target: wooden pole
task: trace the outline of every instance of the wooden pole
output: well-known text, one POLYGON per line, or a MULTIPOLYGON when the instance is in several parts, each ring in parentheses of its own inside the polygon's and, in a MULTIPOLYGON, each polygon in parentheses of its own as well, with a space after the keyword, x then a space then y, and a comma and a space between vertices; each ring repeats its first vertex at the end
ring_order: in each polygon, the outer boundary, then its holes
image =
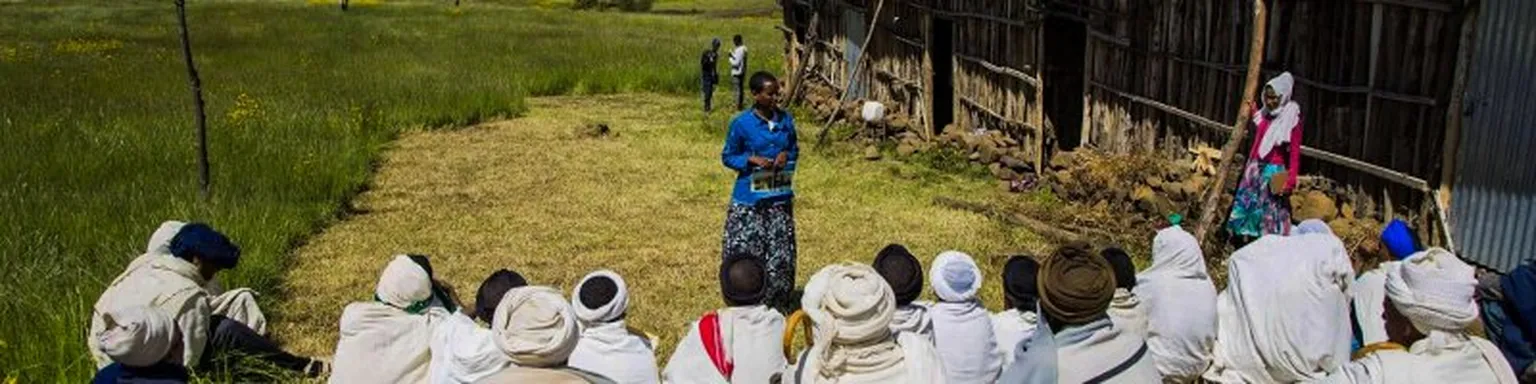
POLYGON ((185 7, 185 0, 175 0, 180 28, 180 35, 183 53, 188 75, 190 89, 192 94, 197 134, 197 149, 200 183, 200 198, 205 201, 211 196, 211 180, 207 148, 207 135, 204 99, 202 95, 201 82, 194 61, 190 43, 185 7))
POLYGON ((1227 143, 1223 147, 1221 161, 1214 181, 1205 193, 1198 225, 1195 231, 1196 238, 1204 242, 1213 224, 1218 222, 1217 218, 1223 215, 1217 210, 1220 197, 1225 191, 1226 178, 1234 164, 1233 160, 1239 147, 1247 134, 1248 121, 1254 111, 1249 106, 1255 95, 1260 74, 1264 51, 1267 19, 1267 13, 1263 0, 1254 0, 1254 14, 1253 35, 1250 42, 1249 60, 1243 95, 1239 103, 1239 113, 1227 143))
MULTIPOLYGON (((808 72, 809 62, 814 44, 806 44, 801 47, 802 51, 798 53, 798 58, 796 61, 795 73, 792 78, 789 101, 792 103, 798 103, 802 96, 805 88, 804 83, 808 72)), ((809 22, 809 26, 804 37, 805 42, 812 42, 819 37, 817 31, 819 20, 819 9, 813 12, 809 22)), ((797 46, 792 40, 791 47, 797 46)), ((792 32, 792 39, 794 35, 792 32)))
POLYGON ((1447 248, 1455 251, 1452 226, 1445 208, 1451 205, 1452 191, 1455 183, 1457 169, 1459 165, 1460 135, 1466 103, 1465 94, 1467 83, 1467 72, 1472 60, 1472 55, 1476 47, 1474 38, 1480 7, 1477 3, 1472 3, 1465 11, 1458 48, 1457 60, 1449 105, 1447 109, 1445 135, 1443 139, 1442 164, 1438 189, 1434 194, 1436 213, 1442 226, 1442 235, 1447 248))
POLYGON ((871 18, 869 27, 866 30, 866 35, 861 46, 861 50, 853 65, 850 75, 846 82, 842 92, 839 98, 839 104, 829 116, 822 126, 822 128, 818 134, 816 147, 819 148, 825 145, 828 131, 829 132, 831 123, 839 116, 842 110, 841 106, 841 102, 846 101, 850 88, 857 79, 862 63, 866 62, 870 47, 871 38, 877 33, 875 29, 885 0, 880 0, 877 5, 871 18))

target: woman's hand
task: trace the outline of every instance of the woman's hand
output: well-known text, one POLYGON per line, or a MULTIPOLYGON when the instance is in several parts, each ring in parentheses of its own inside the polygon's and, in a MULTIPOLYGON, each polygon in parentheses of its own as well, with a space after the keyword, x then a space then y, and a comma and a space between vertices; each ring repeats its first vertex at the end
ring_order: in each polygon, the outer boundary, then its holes
POLYGON ((769 159, 764 157, 756 156, 751 156, 747 159, 750 164, 759 168, 772 168, 774 165, 774 160, 769 159))
POLYGON ((788 161, 787 156, 788 152, 787 151, 783 152, 780 152, 777 156, 774 162, 774 167, 782 169, 786 166, 788 161))

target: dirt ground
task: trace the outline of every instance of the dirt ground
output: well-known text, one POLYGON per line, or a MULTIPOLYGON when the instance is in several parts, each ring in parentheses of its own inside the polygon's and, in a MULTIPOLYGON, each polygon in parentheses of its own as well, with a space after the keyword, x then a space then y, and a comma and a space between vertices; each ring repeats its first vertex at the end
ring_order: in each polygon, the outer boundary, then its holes
MULTIPOLYGON (((329 356, 336 342, 338 316, 347 302, 370 299, 378 273, 393 255, 410 252, 431 255, 437 275, 456 286, 463 299, 471 302, 478 283, 495 268, 509 267, 525 275, 533 284, 553 286, 567 293, 581 276, 594 269, 611 268, 626 277, 632 293, 629 325, 661 336, 657 360, 663 364, 686 324, 703 312, 722 306, 716 278, 724 216, 733 175, 718 162, 726 115, 703 118, 692 98, 644 94, 530 99, 531 111, 526 117, 456 130, 417 131, 404 134, 387 150, 369 189, 352 202, 357 213, 323 231, 297 250, 284 284, 285 300, 277 305, 272 332, 288 347, 305 354, 329 356), (614 136, 594 138, 582 136, 580 127, 592 122, 608 123, 614 136)), ((824 265, 842 260, 866 262, 887 242, 904 242, 926 263, 942 250, 959 249, 975 255, 985 271, 983 299, 994 310, 1002 305, 997 271, 1009 252, 1045 252, 1047 245, 1040 237, 970 212, 948 209, 932 203, 937 196, 984 201, 1003 197, 991 181, 957 177, 894 161, 864 161, 855 154, 811 150, 815 129, 806 118, 799 128, 803 148, 797 183, 798 285, 824 265)))

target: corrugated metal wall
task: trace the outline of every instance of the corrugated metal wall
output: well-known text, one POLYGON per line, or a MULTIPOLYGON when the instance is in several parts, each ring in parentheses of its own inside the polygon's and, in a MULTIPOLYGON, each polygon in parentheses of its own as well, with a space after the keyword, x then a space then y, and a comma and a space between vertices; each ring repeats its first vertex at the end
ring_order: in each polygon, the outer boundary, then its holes
POLYGON ((1532 104, 1536 99, 1536 0, 1483 0, 1480 11, 1472 66, 1469 73, 1464 124, 1459 152, 1457 179, 1452 197, 1453 231, 1457 245, 1465 258, 1506 272, 1527 259, 1536 257, 1536 158, 1531 157, 1536 148, 1536 128, 1531 125, 1532 104))

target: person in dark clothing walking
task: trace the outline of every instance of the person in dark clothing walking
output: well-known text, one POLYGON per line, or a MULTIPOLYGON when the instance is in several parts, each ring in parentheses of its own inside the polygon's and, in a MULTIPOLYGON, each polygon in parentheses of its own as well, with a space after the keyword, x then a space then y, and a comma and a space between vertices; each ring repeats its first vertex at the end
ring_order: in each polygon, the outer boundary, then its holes
POLYGON ((737 110, 742 110, 745 108, 744 99, 744 88, 746 84, 745 80, 747 65, 747 47, 743 44, 742 36, 738 34, 733 37, 733 42, 735 46, 729 58, 731 67, 730 71, 736 87, 736 92, 737 110))
POLYGON ((718 56, 718 52, 721 42, 718 37, 712 40, 710 49, 704 51, 700 59, 702 88, 704 106, 704 110, 707 114, 712 111, 712 97, 716 84, 718 84, 718 72, 717 68, 718 56))

